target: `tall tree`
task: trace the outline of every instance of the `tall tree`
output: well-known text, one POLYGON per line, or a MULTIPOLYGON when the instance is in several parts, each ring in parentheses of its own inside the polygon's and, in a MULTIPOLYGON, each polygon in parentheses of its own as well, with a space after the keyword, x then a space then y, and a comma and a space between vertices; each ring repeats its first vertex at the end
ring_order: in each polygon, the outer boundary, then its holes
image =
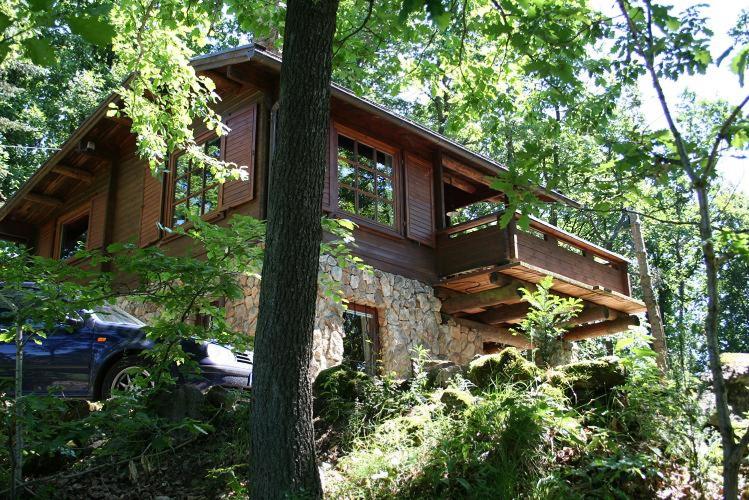
POLYGON ((312 415, 311 364, 319 255, 322 232, 320 223, 324 173, 327 166, 327 150, 329 131, 332 48, 338 0, 292 0, 287 3, 277 134, 269 182, 274 194, 268 201, 267 249, 263 267, 259 317, 256 336, 251 425, 252 436, 250 489, 252 498, 283 498, 302 495, 321 499, 322 489, 316 463, 312 415))

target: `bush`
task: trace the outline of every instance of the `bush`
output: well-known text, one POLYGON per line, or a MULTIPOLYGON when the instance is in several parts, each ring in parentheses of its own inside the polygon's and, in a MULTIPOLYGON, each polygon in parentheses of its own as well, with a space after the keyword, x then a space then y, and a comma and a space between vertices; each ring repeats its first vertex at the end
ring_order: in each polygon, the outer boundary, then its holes
POLYGON ((473 405, 475 399, 469 392, 453 388, 448 388, 443 391, 439 399, 444 406, 447 413, 458 413, 473 405))
POLYGON ((490 389, 499 384, 522 382, 528 383, 536 379, 542 373, 534 364, 524 359, 518 350, 514 348, 507 348, 498 353, 482 356, 474 360, 469 364, 466 377, 480 389, 490 389))

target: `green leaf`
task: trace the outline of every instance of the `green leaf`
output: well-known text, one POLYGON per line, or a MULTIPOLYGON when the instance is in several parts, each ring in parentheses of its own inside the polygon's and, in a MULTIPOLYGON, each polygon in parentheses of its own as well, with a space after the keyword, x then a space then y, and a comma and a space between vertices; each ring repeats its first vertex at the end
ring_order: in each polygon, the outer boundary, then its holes
POLYGON ((744 87, 743 86, 744 82, 744 75, 746 68, 747 64, 747 60, 749 57, 749 46, 747 46, 742 48, 736 56, 732 59, 731 66, 732 71, 738 75, 739 79, 740 86, 744 87))
POLYGON ((2 32, 8 27, 11 25, 11 18, 7 15, 1 12, 0 13, 0 32, 2 32))
POLYGON ((81 16, 79 17, 71 16, 66 19, 72 32, 79 35, 86 41, 95 45, 104 46, 109 45, 114 35, 114 28, 104 18, 100 17, 81 16))
POLYGON ((23 41, 22 43, 25 53, 31 60, 34 63, 41 66, 49 66, 55 63, 54 49, 48 40, 43 38, 31 38, 23 41))
POLYGON ((32 10, 40 12, 41 11, 47 11, 51 8, 55 1, 56 0, 28 0, 28 3, 32 10))

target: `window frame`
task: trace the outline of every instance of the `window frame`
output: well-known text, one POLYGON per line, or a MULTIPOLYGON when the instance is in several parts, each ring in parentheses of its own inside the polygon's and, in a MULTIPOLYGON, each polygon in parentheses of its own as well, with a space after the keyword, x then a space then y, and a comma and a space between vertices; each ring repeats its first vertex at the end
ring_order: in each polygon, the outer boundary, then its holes
MULTIPOLYGON (((382 354, 381 349, 382 345, 378 310, 374 307, 356 303, 349 302, 346 309, 343 314, 350 312, 362 314, 371 315, 371 326, 369 334, 371 335, 373 340, 372 345, 372 349, 374 356, 375 373, 369 375, 379 375, 382 371, 382 354)), ((343 357, 343 363, 350 361, 343 357)))
MULTIPOLYGON (((399 148, 393 146, 373 138, 366 134, 336 122, 331 128, 329 184, 330 198, 330 212, 336 217, 350 219, 364 228, 372 229, 395 236, 402 237, 403 225, 402 215, 403 191, 402 187, 403 177, 403 164, 399 148), (343 135, 359 143, 392 156, 392 168, 393 214, 394 224, 390 226, 369 218, 341 209, 339 205, 340 198, 339 194, 338 141, 338 135, 343 135)), ((371 199, 382 199, 381 197, 371 199)))
MULTIPOLYGON (((166 194, 165 199, 165 209, 162 218, 162 222, 165 227, 172 229, 176 227, 187 228, 192 227, 188 221, 178 226, 174 226, 174 211, 176 206, 181 203, 176 203, 176 184, 177 180, 186 176, 177 177, 177 163, 179 159, 184 153, 184 151, 180 151, 170 155, 168 162, 168 170, 164 176, 164 183, 163 190, 166 194)), ((207 133, 197 138, 196 143, 201 147, 217 139, 219 140, 219 159, 224 162, 225 156, 225 147, 226 135, 218 136, 214 133, 207 133)), ((218 189, 218 196, 216 205, 212 210, 200 215, 205 220, 213 220, 221 217, 223 209, 223 184, 216 180, 216 186, 218 189)), ((199 192, 204 196, 207 190, 204 186, 199 192)), ((188 195, 184 200, 189 200, 192 196, 188 195)), ((188 178, 192 174, 187 174, 188 178)))
MULTIPOLYGON (((62 245, 63 227, 68 224, 75 222, 85 217, 87 218, 86 242, 85 247, 87 250, 90 236, 91 226, 91 209, 90 202, 66 213, 57 219, 55 230, 53 259, 62 260, 62 245)), ((69 257, 63 260, 67 262, 74 262, 79 259, 73 257, 69 257)))

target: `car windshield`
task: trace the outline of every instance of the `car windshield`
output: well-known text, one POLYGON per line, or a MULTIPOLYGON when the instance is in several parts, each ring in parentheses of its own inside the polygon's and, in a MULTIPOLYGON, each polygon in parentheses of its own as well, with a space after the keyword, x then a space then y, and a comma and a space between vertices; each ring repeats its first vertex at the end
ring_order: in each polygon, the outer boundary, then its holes
POLYGON ((144 326, 145 324, 119 307, 111 305, 104 305, 94 310, 92 314, 100 321, 109 323, 126 324, 137 326, 144 326))

